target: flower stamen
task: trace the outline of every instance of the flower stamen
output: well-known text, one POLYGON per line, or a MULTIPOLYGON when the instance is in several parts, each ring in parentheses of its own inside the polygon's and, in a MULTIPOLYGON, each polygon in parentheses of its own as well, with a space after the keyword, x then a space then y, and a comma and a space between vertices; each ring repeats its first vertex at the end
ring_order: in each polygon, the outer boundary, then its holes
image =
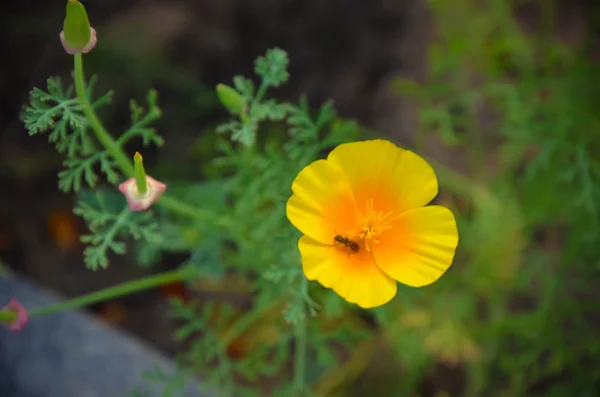
POLYGON ((393 227, 392 223, 395 217, 392 217, 393 211, 384 212, 374 210, 373 200, 368 200, 366 204, 366 209, 364 213, 357 213, 357 220, 359 231, 355 234, 357 238, 363 241, 365 246, 366 250, 370 252, 373 244, 379 244, 382 233, 387 230, 393 227))

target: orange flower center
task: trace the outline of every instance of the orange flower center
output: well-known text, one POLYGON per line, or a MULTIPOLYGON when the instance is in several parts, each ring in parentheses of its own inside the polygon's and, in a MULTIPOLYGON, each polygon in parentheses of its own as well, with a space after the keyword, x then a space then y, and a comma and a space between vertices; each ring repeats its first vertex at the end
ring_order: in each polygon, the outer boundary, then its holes
POLYGON ((383 232, 391 228, 394 217, 392 217, 393 211, 384 212, 374 210, 373 204, 373 200, 368 200, 366 204, 366 209, 364 213, 358 213, 357 216, 358 231, 351 234, 356 237, 355 238, 363 242, 366 249, 369 253, 372 249, 373 244, 379 244, 383 232))

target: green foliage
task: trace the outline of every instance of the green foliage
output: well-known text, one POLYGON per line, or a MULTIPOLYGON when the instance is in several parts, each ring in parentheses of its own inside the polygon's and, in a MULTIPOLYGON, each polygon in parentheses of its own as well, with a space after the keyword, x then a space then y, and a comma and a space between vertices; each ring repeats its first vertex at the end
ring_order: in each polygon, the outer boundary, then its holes
MULTIPOLYGON (((437 165, 443 201, 457 212, 461 240, 458 255, 447 276, 426 289, 399 287, 398 299, 365 315, 330 291, 308 282, 302 273, 297 244, 299 233, 287 220, 285 210, 292 182, 301 169, 337 145, 357 139, 361 130, 356 123, 338 118, 331 101, 314 110, 304 96, 296 103, 283 102, 267 95, 289 79, 287 52, 274 48, 256 60, 254 71, 259 81, 236 75, 224 98, 232 118, 200 141, 204 174, 168 184, 169 201, 152 212, 130 212, 114 186, 123 178, 113 149, 108 150, 69 86, 64 90, 58 78, 49 79, 47 91, 34 89, 22 117, 31 135, 45 132, 65 158, 65 169, 59 173, 59 187, 66 192, 80 192, 75 212, 87 221, 91 234, 84 236, 86 263, 92 270, 108 266, 110 254, 124 254, 127 238, 134 237, 139 266, 156 266, 166 252, 187 255, 182 264, 197 272, 186 284, 200 298, 173 302, 173 317, 181 324, 174 337, 187 347, 178 359, 178 370, 170 375, 157 368, 146 374, 150 384, 166 397, 182 395, 187 379, 200 374, 203 386, 218 396, 340 396, 380 361, 378 350, 389 352, 392 381, 383 393, 376 384, 367 389, 378 395, 416 395, 432 386, 441 395, 550 395, 595 395, 600 376, 593 366, 600 354, 594 326, 586 319, 598 316, 597 297, 600 200, 599 115, 592 102, 600 93, 597 65, 586 58, 584 48, 578 54, 548 37, 552 21, 550 8, 538 36, 523 34, 515 20, 511 1, 491 0, 484 2, 430 0, 439 37, 430 47, 431 73, 423 84, 399 79, 396 89, 419 100, 419 125, 414 146, 426 153, 425 143, 437 138, 457 158, 466 158, 470 176, 463 177, 437 165), (461 393, 455 392, 443 377, 431 377, 439 367, 457 367, 466 375, 461 393), (113 190, 99 188, 101 176, 113 190)), ((161 116, 156 91, 149 91, 146 109, 131 101, 131 126, 114 140, 119 151, 132 139, 159 146, 164 142, 150 124, 161 116)), ((110 101, 110 93, 93 101, 93 78, 85 93, 94 110, 110 101)))
MULTIPOLYGON (((30 93, 30 105, 23 107, 22 119, 30 135, 48 133, 48 140, 55 144, 56 150, 67 158, 62 162, 65 168, 58 173, 58 187, 65 192, 81 192, 83 188, 98 188, 101 173, 109 184, 114 186, 122 180, 122 175, 112 154, 93 133, 90 122, 84 114, 82 105, 76 96, 72 84, 64 88, 59 77, 50 77, 47 83, 47 92, 35 87, 30 93)), ((85 260, 88 267, 93 270, 108 266, 108 252, 122 254, 126 251, 124 238, 132 236, 134 240, 157 241, 155 233, 157 225, 150 223, 151 217, 150 213, 139 215, 128 210, 123 197, 119 195, 110 199, 118 201, 119 211, 107 212, 101 197, 96 198, 96 206, 86 202, 80 202, 74 213, 83 217, 89 225, 90 234, 82 237, 82 242, 91 245, 85 249, 85 260)), ((157 105, 157 93, 152 89, 147 96, 147 108, 142 107, 132 100, 130 105, 131 115, 131 125, 115 142, 120 149, 134 138, 141 139, 143 146, 154 144, 161 147, 163 140, 150 125, 162 115, 157 105)), ((94 76, 89 82, 85 90, 86 98, 93 110, 110 103, 112 91, 94 100, 93 91, 96 81, 94 76)))
MULTIPOLYGON (((212 279, 223 280, 226 274, 239 274, 254 280, 249 286, 253 296, 254 308, 228 326, 228 315, 221 313, 218 317, 222 323, 206 326, 206 320, 216 308, 207 304, 186 309, 178 305, 175 313, 185 323, 176 336, 192 346, 182 359, 195 372, 206 374, 205 383, 222 395, 257 396, 265 392, 256 380, 281 373, 291 354, 290 343, 305 335, 307 324, 320 308, 310 296, 307 282, 302 273, 297 246, 298 232, 287 220, 285 209, 293 179, 304 166, 318 158, 323 151, 357 138, 359 130, 355 123, 338 119, 331 103, 326 103, 315 114, 303 97, 298 105, 266 98, 267 89, 282 84, 287 78, 287 56, 282 50, 271 50, 257 60, 255 72, 262 78, 257 94, 251 80, 237 75, 234 81, 235 89, 249 101, 249 112, 217 129, 222 132, 234 124, 239 127, 226 139, 219 137, 216 142, 217 156, 211 164, 209 187, 214 199, 201 199, 224 218, 235 219, 234 227, 224 227, 218 223, 197 224, 202 247, 211 249, 193 249, 190 262, 198 264, 204 275, 212 279), (241 358, 233 359, 226 354, 228 338, 222 335, 259 335, 265 326, 274 335, 276 342, 253 347, 241 358), (262 313, 277 301, 282 301, 282 317, 262 313), (271 322, 268 326, 252 325, 252 332, 244 331, 249 317, 255 319, 254 323, 271 322), (283 121, 279 124, 264 124, 264 136, 257 135, 262 121, 283 121), (235 377, 243 377, 252 387, 233 381, 235 377), (234 243, 233 249, 222 249, 234 243)), ((310 338, 307 350, 312 351, 329 351, 329 338, 310 338)), ((323 361, 332 356, 320 352, 319 357, 323 361)), ((289 392, 289 385, 284 384, 279 393, 289 392)))
MULTIPOLYGON (((35 87, 30 94, 30 105, 24 106, 22 116, 23 121, 30 135, 49 132, 48 138, 50 142, 54 143, 58 152, 70 158, 80 155, 86 155, 95 151, 92 140, 88 135, 87 120, 83 114, 81 106, 74 95, 74 89, 72 85, 64 88, 59 77, 50 77, 47 82, 47 92, 35 87)), ((92 106, 96 108, 111 102, 112 92, 108 92, 95 101, 92 106)), ((89 101, 92 101, 93 90, 97 80, 94 76, 89 82, 87 92, 89 101)))
MULTIPOLYGON (((598 280, 600 177, 600 162, 596 152, 600 146, 600 117, 594 104, 600 92, 596 79, 600 66, 588 58, 584 46, 569 48, 547 32, 553 31, 552 10, 557 3, 549 2, 540 32, 525 34, 516 22, 510 1, 490 0, 480 4, 465 0, 451 3, 431 0, 431 7, 440 36, 430 47, 431 74, 424 84, 399 79, 395 87, 404 95, 415 97, 420 103, 420 126, 414 143, 424 152, 424 143, 435 137, 458 155, 466 157, 476 183, 468 189, 453 181, 440 181, 458 197, 450 198, 459 208, 467 208, 458 221, 461 237, 459 267, 435 287, 426 289, 424 295, 412 299, 412 309, 402 314, 401 337, 391 341, 405 371, 403 394, 414 393, 426 379, 425 374, 439 362, 462 367, 467 375, 463 393, 450 395, 595 395, 600 377, 590 366, 600 355, 593 325, 585 319, 599 314, 591 303, 596 300, 594 292, 598 280)), ((442 378, 437 385, 442 391, 446 387, 442 378)))
POLYGON ((109 262, 108 255, 111 251, 116 254, 124 254, 126 250, 125 243, 118 239, 130 236, 137 240, 143 240, 148 243, 158 244, 162 239, 158 229, 158 224, 152 221, 153 216, 152 212, 137 213, 131 211, 126 207, 116 213, 114 209, 115 197, 109 194, 97 192, 94 196, 84 195, 85 200, 80 200, 74 212, 87 222, 90 233, 81 237, 81 241, 89 245, 84 252, 86 264, 92 270, 107 267, 109 262))
POLYGON ((66 169, 58 173, 59 183, 59 187, 62 191, 67 192, 73 191, 78 192, 82 186, 82 181, 91 188, 97 187, 98 177, 94 169, 98 162, 100 165, 101 172, 104 173, 109 183, 114 184, 119 183, 120 176, 116 170, 114 162, 107 152, 101 152, 95 153, 85 158, 75 157, 67 159, 63 163, 66 169))
POLYGON ((257 75, 261 77, 263 84, 267 87, 277 87, 288 81, 289 75, 287 70, 289 62, 288 57, 286 52, 278 48, 274 48, 267 51, 266 55, 258 57, 255 64, 255 71, 257 75))
POLYGON ((253 81, 238 75, 233 80, 237 93, 245 98, 249 104, 248 110, 242 113, 239 120, 230 121, 219 126, 217 132, 224 134, 229 133, 233 142, 239 142, 243 145, 249 147, 254 146, 259 123, 266 120, 279 121, 285 117, 285 107, 274 100, 264 100, 264 96, 268 88, 277 87, 286 82, 289 77, 287 70, 289 60, 285 51, 277 48, 268 50, 264 57, 258 57, 255 64, 255 72, 261 79, 261 83, 255 94, 253 81))
POLYGON ((190 377, 190 374, 178 367, 173 373, 168 373, 162 368, 155 364, 152 369, 144 372, 144 377, 148 383, 148 387, 138 389, 130 390, 129 397, 147 397, 156 396, 156 390, 161 390, 160 397, 185 397, 185 387, 190 377))
MULTIPOLYGON (((159 262, 164 253, 175 252, 189 255, 180 265, 194 268, 196 277, 187 281, 192 290, 205 283, 227 286, 232 274, 243 279, 242 295, 253 304, 245 315, 239 306, 217 300, 205 302, 174 302, 173 315, 183 324, 174 337, 190 347, 179 359, 180 369, 174 374, 164 374, 158 368, 147 374, 150 382, 164 385, 163 395, 172 396, 182 391, 188 374, 202 374, 205 385, 223 396, 255 396, 265 394, 260 379, 281 377, 289 361, 294 360, 300 368, 293 382, 275 382, 270 389, 271 395, 308 394, 309 383, 318 380, 322 369, 336 364, 337 358, 332 349, 332 341, 349 343, 364 337, 362 333, 336 328, 335 332, 319 332, 320 325, 311 321, 320 314, 321 306, 312 297, 313 293, 326 297, 334 294, 321 288, 312 292, 302 272, 297 246, 298 232, 287 220, 285 209, 293 180, 301 169, 338 144, 355 140, 360 132, 356 123, 338 118, 330 101, 314 111, 303 97, 298 104, 280 102, 267 96, 268 90, 282 85, 289 78, 287 52, 275 48, 256 60, 255 71, 261 81, 255 91, 253 80, 237 75, 228 96, 240 95, 247 103, 235 119, 217 127, 216 154, 207 171, 208 180, 168 184, 172 202, 189 217, 168 210, 131 212, 114 186, 122 179, 121 172, 131 173, 116 161, 125 144, 136 137, 144 144, 163 145, 163 140, 150 125, 161 115, 155 90, 148 93, 146 110, 131 100, 131 126, 116 138, 113 145, 106 145, 110 135, 75 95, 71 86, 64 89, 57 78, 50 79, 47 92, 37 89, 32 90, 31 105, 24 108, 23 119, 31 135, 48 132, 58 151, 66 156, 65 169, 59 172, 59 186, 63 191, 79 193, 75 212, 87 222, 90 231, 80 239, 88 245, 84 252, 86 264, 92 270, 107 267, 113 254, 125 254, 127 238, 135 239, 139 266, 151 266, 159 262), (99 188, 100 171, 113 190, 99 188), (186 203, 202 203, 202 209, 191 207, 186 203)), ((340 300, 324 299, 324 312, 333 319, 345 312, 340 300)), ((110 101, 109 93, 93 103, 93 78, 85 90, 86 100, 94 110, 110 101)), ((133 393, 142 396, 147 391, 139 390, 133 393)))
POLYGON ((151 124, 160 118, 162 113, 158 105, 158 95, 157 91, 152 89, 148 93, 146 97, 147 107, 140 106, 133 98, 130 102, 131 125, 116 141, 121 147, 136 136, 142 139, 143 146, 149 146, 151 143, 159 147, 163 146, 165 140, 157 133, 155 128, 151 127, 151 124))

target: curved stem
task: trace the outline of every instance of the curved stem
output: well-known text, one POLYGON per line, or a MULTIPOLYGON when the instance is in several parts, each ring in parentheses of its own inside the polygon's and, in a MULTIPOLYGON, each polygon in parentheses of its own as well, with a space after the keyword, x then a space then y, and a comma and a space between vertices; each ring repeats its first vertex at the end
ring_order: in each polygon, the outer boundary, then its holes
POLYGON ((313 390, 316 396, 328 396, 345 384, 349 384, 352 380, 357 378, 367 370, 378 346, 387 338, 394 340, 401 330, 402 324, 402 317, 398 317, 382 331, 371 339, 363 342, 353 348, 349 359, 345 360, 344 364, 339 367, 328 369, 316 384, 313 390))
POLYGON ((442 186, 449 191, 466 200, 473 201, 474 198, 478 196, 481 192, 486 190, 483 185, 473 181, 467 177, 452 169, 430 158, 426 157, 426 159, 434 169, 438 178, 440 186, 442 186))
MULTIPOLYGON (((294 374, 293 385, 297 396, 300 397, 304 394, 306 381, 306 356, 307 350, 306 317, 302 317, 299 322, 295 326, 295 346, 294 369, 294 374)), ((308 280, 303 275, 302 280, 302 290, 308 289, 308 280)))
MULTIPOLYGON (((405 148, 407 149, 411 149, 421 155, 433 168, 437 176, 440 186, 443 187, 452 193, 466 200, 471 201, 487 188, 482 184, 474 181, 470 178, 435 160, 431 157, 418 152, 424 151, 417 145, 413 145, 405 148)), ((379 137, 380 135, 374 131, 362 126, 362 127, 366 132, 368 137, 379 137)))
POLYGON ((232 342, 244 332, 261 319, 266 316, 266 314, 281 306, 285 302, 281 299, 272 302, 271 304, 260 306, 255 309, 250 311, 234 323, 224 335, 221 339, 221 345, 225 347, 232 343, 232 342))
POLYGON ((82 54, 74 54, 74 78, 77 97, 83 109, 84 114, 88 121, 98 140, 106 149, 115 160, 120 169, 128 178, 133 177, 134 173, 134 169, 131 161, 127 158, 122 150, 117 144, 110 134, 105 130, 92 107, 86 95, 82 59, 82 54))
POLYGON ((60 302, 56 304, 45 307, 34 309, 29 312, 29 318, 33 317, 53 314, 90 305, 96 303, 131 294, 169 283, 186 279, 193 273, 188 269, 171 271, 150 276, 127 282, 72 299, 60 302))
POLYGON ((351 357, 338 367, 327 370, 321 379, 317 383, 314 388, 315 395, 320 396, 330 396, 343 385, 348 383, 362 374, 369 367, 377 345, 378 339, 376 339, 363 342, 356 347, 352 349, 352 353, 351 357))
MULTIPOLYGON (((74 56, 74 75, 76 94, 85 115, 97 139, 101 143, 116 162, 121 171, 127 179, 134 176, 134 170, 133 161, 127 157, 121 147, 104 127, 94 111, 86 94, 83 66, 81 53, 74 56)), ((195 219, 204 221, 214 218, 212 212, 201 209, 171 197, 166 194, 160 198, 156 204, 170 210, 175 213, 195 219)), ((221 219, 220 226, 226 226, 231 223, 221 219)))

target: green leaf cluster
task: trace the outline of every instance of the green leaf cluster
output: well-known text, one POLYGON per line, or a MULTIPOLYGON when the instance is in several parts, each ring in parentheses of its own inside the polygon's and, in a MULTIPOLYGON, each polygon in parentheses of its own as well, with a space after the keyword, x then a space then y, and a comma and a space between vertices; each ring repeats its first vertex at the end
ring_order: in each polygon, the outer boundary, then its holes
MULTIPOLYGON (((219 135, 215 143, 216 155, 206 170, 209 180, 195 184, 187 184, 171 192, 177 197, 202 203, 219 216, 211 221, 172 224, 175 234, 189 236, 173 246, 168 237, 162 245, 142 244, 141 252, 153 251, 149 256, 158 258, 161 252, 178 249, 191 255, 185 264, 195 267, 201 277, 226 284, 226 276, 236 274, 247 280, 253 306, 246 314, 252 316, 280 300, 284 303, 280 315, 272 326, 277 330, 279 338, 276 344, 253 349, 241 358, 233 360, 224 350, 223 334, 236 327, 233 314, 226 316, 220 304, 218 311, 210 300, 200 306, 193 303, 177 303, 175 313, 183 324, 176 336, 192 347, 180 357, 185 368, 204 375, 206 384, 224 395, 258 396, 266 393, 257 380, 279 374, 295 352, 290 347, 299 336, 298 329, 305 329, 311 363, 307 366, 313 366, 313 353, 317 353, 319 366, 332 365, 337 359, 332 352, 332 341, 355 340, 356 336, 350 332, 345 336, 318 336, 318 327, 309 331, 310 323, 322 310, 313 295, 324 298, 335 294, 322 288, 312 289, 302 273, 297 244, 299 233, 286 218, 285 205, 291 194, 290 185, 300 170, 309 163, 320 158, 338 144, 355 140, 361 131, 356 123, 338 118, 331 101, 314 110, 304 97, 297 104, 278 101, 267 96, 267 88, 278 86, 288 80, 287 56, 282 50, 273 49, 257 59, 255 71, 261 79, 258 91, 250 79, 240 76, 234 78, 235 89, 248 101, 248 112, 216 128, 219 132, 230 131, 228 136, 219 135), (221 323, 208 325, 207 318, 218 318, 221 323), (234 381, 241 376, 246 382, 234 381), (230 223, 223 219, 236 220, 230 223)), ((288 382, 283 382, 279 393, 290 392, 288 382)), ((315 381, 319 373, 311 373, 305 383, 315 381)), ((252 335, 254 331, 244 331, 241 335, 252 335)))
MULTIPOLYGON (((23 107, 22 120, 30 135, 47 134, 49 141, 55 145, 57 151, 65 156, 64 167, 58 174, 58 187, 65 192, 83 193, 86 188, 98 190, 101 176, 113 187, 123 179, 114 159, 96 138, 71 85, 64 87, 59 77, 48 78, 46 91, 35 87, 30 94, 30 104, 23 107)), ((124 198, 119 194, 110 199, 119 202, 119 211, 109 212, 104 207, 104 199, 98 196, 94 205, 82 200, 78 205, 74 212, 83 217, 89 226, 90 234, 82 237, 82 242, 89 244, 85 251, 85 260, 88 267, 94 270, 108 266, 108 253, 124 254, 125 250, 125 237, 131 237, 136 240, 152 241, 156 244, 158 240, 155 224, 151 224, 151 214, 140 215, 131 213, 126 207, 124 198)), ((151 89, 146 98, 147 106, 143 107, 133 100, 130 104, 131 116, 131 125, 116 141, 118 146, 122 148, 133 139, 140 139, 143 146, 154 144, 161 147, 163 139, 150 124, 162 116, 157 103, 157 92, 151 89)), ((86 87, 86 95, 94 111, 111 102, 112 90, 96 99, 93 92, 97 81, 96 77, 92 77, 86 87)))
POLYGON ((426 374, 441 363, 460 367, 466 374, 464 385, 466 395, 507 395, 550 396, 595 394, 600 378, 590 367, 600 349, 593 326, 585 319, 599 315, 592 302, 598 278, 600 199, 600 134, 600 116, 594 104, 600 92, 597 76, 600 66, 588 57, 590 34, 598 24, 591 17, 582 43, 568 47, 554 36, 558 2, 547 2, 537 31, 525 33, 516 21, 514 3, 491 0, 479 4, 466 0, 454 2, 428 1, 440 36, 430 47, 431 73, 423 84, 399 79, 395 86, 400 94, 418 99, 420 123, 415 142, 421 152, 432 138, 443 142, 453 156, 465 158, 472 180, 471 189, 439 179, 446 189, 454 193, 443 198, 462 210, 458 219, 461 242, 453 271, 419 296, 410 296, 411 310, 394 312, 390 307, 382 323, 392 328, 395 312, 401 315, 400 337, 390 342, 406 374, 397 393, 412 394, 430 380, 426 374))
POLYGON ((249 105, 248 110, 243 112, 240 119, 224 123, 217 128, 217 133, 230 134, 232 142, 238 142, 247 147, 253 146, 255 142, 259 123, 267 120, 280 121, 285 117, 285 107, 272 99, 268 100, 263 99, 267 90, 279 86, 287 81, 289 77, 287 70, 289 62, 286 52, 278 48, 267 50, 266 55, 257 58, 255 65, 255 72, 262 79, 259 88, 255 92, 255 86, 252 80, 241 76, 235 76, 233 80, 234 86, 238 93, 245 98, 249 105))
POLYGON ((130 236, 137 240, 142 240, 147 243, 158 244, 163 240, 158 225, 154 220, 152 212, 132 212, 126 206, 119 211, 114 210, 115 204, 121 201, 121 197, 109 193, 97 191, 93 196, 89 191, 82 194, 80 200, 75 208, 74 213, 80 216, 87 222, 90 234, 81 237, 81 241, 88 244, 84 252, 86 265, 92 270, 109 267, 109 253, 123 255, 126 251, 126 246, 122 239, 130 236))

